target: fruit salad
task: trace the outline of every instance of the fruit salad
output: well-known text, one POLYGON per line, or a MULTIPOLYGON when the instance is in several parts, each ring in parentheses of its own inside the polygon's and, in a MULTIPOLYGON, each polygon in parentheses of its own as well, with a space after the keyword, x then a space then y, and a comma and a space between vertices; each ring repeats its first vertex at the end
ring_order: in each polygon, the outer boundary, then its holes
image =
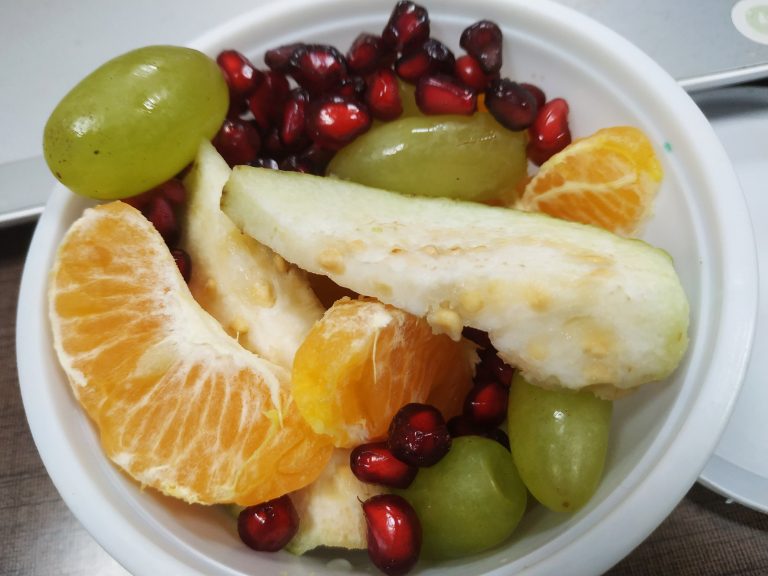
POLYGON ((106 456, 137 482, 194 505, 226 505, 242 544, 258 551, 309 554, 318 549, 367 550, 372 563, 385 574, 405 574, 418 563, 472 556, 508 541, 530 504, 567 514, 584 507, 599 486, 608 448, 613 400, 673 373, 687 349, 688 303, 668 254, 636 238, 649 217, 663 172, 650 141, 636 126, 612 126, 573 140, 567 99, 504 71, 502 30, 489 19, 468 24, 455 52, 431 33, 427 8, 401 0, 377 34, 363 30, 347 49, 308 42, 274 47, 263 54, 264 67, 232 48, 211 58, 189 48, 152 45, 115 58, 86 78, 59 103, 44 129, 45 158, 56 177, 74 192, 103 201, 76 220, 61 242, 50 278, 49 314, 55 350, 75 396, 98 429, 106 456))

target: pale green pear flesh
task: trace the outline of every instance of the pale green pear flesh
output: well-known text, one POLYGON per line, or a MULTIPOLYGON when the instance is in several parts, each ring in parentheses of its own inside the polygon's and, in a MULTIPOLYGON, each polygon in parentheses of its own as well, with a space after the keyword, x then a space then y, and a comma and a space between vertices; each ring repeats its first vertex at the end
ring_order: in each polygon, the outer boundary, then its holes
POLYGON ((533 383, 576 389, 591 386, 620 392, 670 375, 680 362, 688 344, 689 304, 669 254, 642 241, 622 238, 597 228, 504 208, 438 198, 410 197, 329 178, 240 166, 235 168, 223 192, 222 209, 240 229, 304 270, 329 276, 337 284, 428 319, 435 330, 458 338, 464 325, 487 331, 502 358, 519 369, 533 383))

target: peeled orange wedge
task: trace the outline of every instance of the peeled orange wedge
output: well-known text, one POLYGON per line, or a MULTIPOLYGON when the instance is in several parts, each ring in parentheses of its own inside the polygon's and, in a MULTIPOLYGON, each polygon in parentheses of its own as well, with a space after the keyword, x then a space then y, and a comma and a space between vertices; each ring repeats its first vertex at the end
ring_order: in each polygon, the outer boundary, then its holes
POLYGON ((205 504, 234 502, 245 505, 261 502, 301 488, 315 480, 330 459, 331 441, 314 433, 299 414, 289 390, 289 371, 243 349, 193 299, 160 235, 138 211, 124 203, 116 202, 90 209, 72 225, 59 247, 49 283, 49 314, 56 351, 76 397, 99 430, 103 447, 109 458, 140 483, 186 501, 205 504))
POLYGON ((545 162, 526 187, 516 207, 533 212, 541 212, 563 219, 598 226, 624 236, 632 236, 638 233, 652 212, 653 203, 663 174, 661 166, 648 137, 637 127, 619 126, 602 129, 590 136, 577 140, 545 162))
POLYGON ((474 346, 465 340, 453 341, 447 335, 435 335, 427 321, 372 299, 353 300, 346 298, 336 302, 314 326, 296 353, 292 375, 293 395, 300 411, 315 432, 331 436, 335 446, 350 448, 370 440, 383 438, 394 415, 402 406, 410 402, 428 402, 440 409, 446 419, 460 412, 463 400, 472 385, 473 368, 476 357, 474 346))

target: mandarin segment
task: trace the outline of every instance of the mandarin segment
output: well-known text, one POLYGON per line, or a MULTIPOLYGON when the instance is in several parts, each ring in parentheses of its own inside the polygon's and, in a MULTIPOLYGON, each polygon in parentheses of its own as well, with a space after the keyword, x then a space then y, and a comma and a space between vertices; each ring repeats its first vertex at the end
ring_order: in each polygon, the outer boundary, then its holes
POLYGON ((445 335, 435 335, 425 320, 371 299, 353 300, 346 298, 336 302, 310 332, 295 356, 292 376, 293 394, 300 411, 315 432, 331 436, 337 447, 351 447, 384 436, 394 414, 406 403, 430 401, 448 418, 460 411, 463 399, 472 384, 473 367, 476 357, 473 345, 464 340, 455 342, 445 335))
POLYGON ((663 174, 661 166, 650 141, 641 130, 627 125, 602 129, 590 136, 577 140, 544 163, 539 171, 527 185, 517 207, 529 211, 540 211, 559 218, 599 226, 625 236, 636 235, 653 210, 652 206, 663 174))
POLYGON ((49 282, 49 311, 55 349, 77 399, 98 427, 104 449, 109 458, 140 483, 189 502, 202 503, 236 502, 245 505, 265 501, 310 484, 321 472, 331 455, 330 441, 313 433, 298 413, 289 390, 289 372, 243 349, 194 301, 163 240, 141 213, 124 203, 116 202, 89 209, 73 224, 60 245, 49 282))

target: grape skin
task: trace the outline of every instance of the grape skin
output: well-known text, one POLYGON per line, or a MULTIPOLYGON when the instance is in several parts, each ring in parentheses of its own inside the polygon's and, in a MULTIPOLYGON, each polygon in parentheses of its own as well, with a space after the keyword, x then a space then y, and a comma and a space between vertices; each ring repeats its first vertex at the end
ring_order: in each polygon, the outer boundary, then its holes
POLYGON ((597 398, 590 391, 546 390, 529 383, 517 372, 513 378, 509 396, 508 429, 511 451, 523 481, 533 496, 546 507, 557 512, 573 512, 586 504, 598 488, 604 468, 607 451, 612 409, 612 402, 597 398))
POLYGON ((527 492, 518 474, 510 453, 496 441, 478 436, 463 436, 454 439, 449 453, 433 466, 420 469, 415 479, 408 489, 399 491, 415 509, 422 525, 423 532, 422 555, 434 559, 460 558, 487 550, 505 541, 513 532, 523 515, 527 501, 527 492))
POLYGON ((469 117, 448 115, 428 116, 405 116, 390 122, 377 125, 338 152, 328 167, 329 175, 374 187, 408 194, 479 201, 488 201, 514 195, 517 184, 526 176, 527 164, 525 148, 527 139, 526 132, 513 132, 501 126, 488 113, 477 113, 469 117))
POLYGON ((107 62, 84 79, 65 96, 53 111, 45 126, 43 146, 47 163, 56 178, 73 191, 86 196, 101 199, 120 199, 143 192, 173 177, 193 160, 201 139, 211 139, 220 127, 228 108, 228 89, 217 64, 205 55, 193 49, 173 46, 149 46, 129 52, 107 62))

